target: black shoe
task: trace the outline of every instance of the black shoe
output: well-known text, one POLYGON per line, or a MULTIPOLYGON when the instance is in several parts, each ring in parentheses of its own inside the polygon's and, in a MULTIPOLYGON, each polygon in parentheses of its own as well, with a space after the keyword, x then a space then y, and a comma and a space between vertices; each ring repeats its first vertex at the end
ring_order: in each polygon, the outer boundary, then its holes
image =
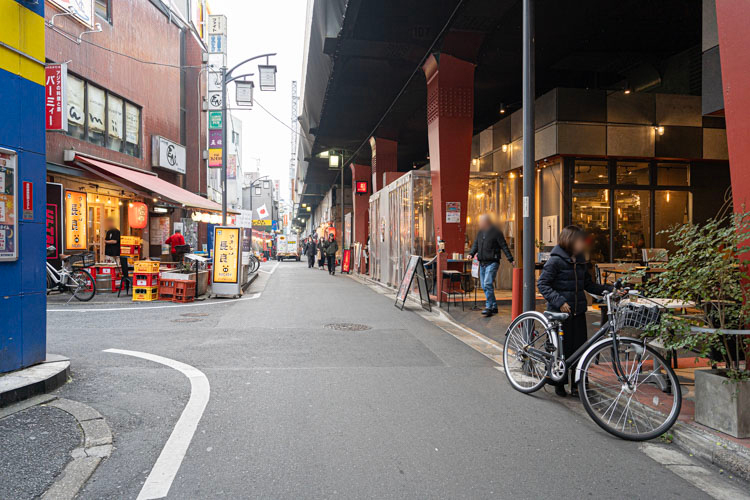
POLYGON ((492 316, 493 315, 493 311, 490 309, 485 308, 481 313, 483 316, 488 317, 492 316))
POLYGON ((499 312, 497 307, 496 307, 492 309, 492 313, 494 314, 498 314, 498 312, 499 312))
POLYGON ((564 387, 565 386, 559 385, 557 386, 555 386, 555 394, 558 396, 563 397, 567 397, 568 394, 567 393, 564 387))
POLYGON ((570 390, 570 393, 571 397, 575 398, 579 398, 579 392, 576 386, 572 386, 570 390))

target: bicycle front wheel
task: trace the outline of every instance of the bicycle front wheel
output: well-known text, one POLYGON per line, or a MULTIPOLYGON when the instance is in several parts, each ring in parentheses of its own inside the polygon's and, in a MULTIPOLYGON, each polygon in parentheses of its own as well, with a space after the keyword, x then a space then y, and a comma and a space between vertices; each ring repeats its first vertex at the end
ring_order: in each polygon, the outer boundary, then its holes
POLYGON ((89 272, 82 269, 80 269, 72 272, 69 279, 70 281, 68 285, 69 289, 76 299, 83 302, 90 301, 95 296, 96 290, 95 282, 89 272))
POLYGON ((656 438, 671 428, 679 415, 681 404, 681 391, 678 379, 671 367, 655 350, 641 342, 630 339, 619 339, 616 354, 611 340, 603 343, 589 353, 583 361, 578 386, 581 399, 588 414, 601 428, 622 439, 640 441, 656 438), (619 379, 616 373, 615 359, 619 359, 625 381, 619 379))
POLYGON ((549 336, 549 325, 536 315, 521 314, 509 327, 506 336, 503 353, 503 365, 506 376, 514 389, 524 393, 532 393, 543 387, 546 382, 547 369, 548 363, 537 351, 548 352, 553 345, 549 336))

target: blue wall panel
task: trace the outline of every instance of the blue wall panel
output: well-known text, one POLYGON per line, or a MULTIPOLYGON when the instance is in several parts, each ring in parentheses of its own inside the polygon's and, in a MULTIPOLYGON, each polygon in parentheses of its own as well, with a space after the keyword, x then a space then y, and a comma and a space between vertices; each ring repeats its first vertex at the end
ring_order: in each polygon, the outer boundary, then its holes
MULTIPOLYGON (((19 259, 14 262, 0 262, 0 373, 14 370, 41 362, 46 358, 46 311, 45 236, 46 175, 44 109, 44 86, 0 68, 0 98, 5 108, 0 123, 0 146, 17 151, 18 191, 17 206, 19 259), (23 219, 22 201, 23 197, 23 182, 32 182, 34 195, 33 218, 28 220, 23 219)), ((44 2, 17 0, 19 4, 41 16, 44 11, 44 2)))

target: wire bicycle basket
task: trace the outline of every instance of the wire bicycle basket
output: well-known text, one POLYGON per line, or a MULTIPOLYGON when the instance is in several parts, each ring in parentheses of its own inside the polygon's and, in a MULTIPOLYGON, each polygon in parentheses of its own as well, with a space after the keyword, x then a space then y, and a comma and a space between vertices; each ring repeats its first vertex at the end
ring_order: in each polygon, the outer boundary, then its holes
POLYGON ((71 255, 67 260, 67 263, 71 268, 76 269, 86 268, 94 266, 96 262, 96 260, 94 252, 83 252, 83 253, 71 255))
POLYGON ((637 330, 644 330, 651 325, 656 324, 660 321, 662 312, 660 307, 653 305, 639 304, 631 302, 626 302, 619 305, 615 313, 615 322, 617 329, 627 328, 637 330))

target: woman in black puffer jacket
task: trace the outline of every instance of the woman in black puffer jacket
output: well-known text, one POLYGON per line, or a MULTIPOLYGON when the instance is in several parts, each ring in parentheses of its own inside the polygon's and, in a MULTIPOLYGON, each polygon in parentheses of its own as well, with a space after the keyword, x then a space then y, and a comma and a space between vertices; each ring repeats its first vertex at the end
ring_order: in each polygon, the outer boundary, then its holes
MULTIPOLYGON (((563 324, 563 352, 567 360, 587 339, 587 324, 585 315, 588 306, 584 291, 594 294, 601 295, 604 291, 611 290, 611 286, 594 284, 589 271, 589 262, 585 259, 584 252, 586 248, 586 233, 577 226, 567 226, 562 231, 558 239, 559 244, 552 250, 550 259, 546 262, 537 283, 540 292, 548 303, 548 310, 568 313, 569 317, 563 324)), ((567 395, 563 383, 556 387, 556 394, 563 396, 567 395)), ((571 379, 571 393, 575 395, 574 380, 571 379)))

